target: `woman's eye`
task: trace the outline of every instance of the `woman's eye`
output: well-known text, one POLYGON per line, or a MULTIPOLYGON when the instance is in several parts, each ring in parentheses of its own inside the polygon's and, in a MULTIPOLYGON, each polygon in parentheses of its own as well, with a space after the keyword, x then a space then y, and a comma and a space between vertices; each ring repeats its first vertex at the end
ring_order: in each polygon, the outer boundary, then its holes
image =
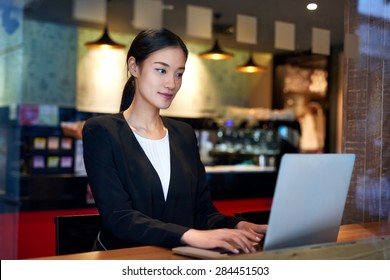
POLYGON ((179 78, 181 78, 182 77, 184 73, 180 72, 182 73, 178 73, 175 75, 179 78))
POLYGON ((164 74, 166 73, 166 70, 161 68, 157 68, 159 69, 156 69, 159 73, 164 74))

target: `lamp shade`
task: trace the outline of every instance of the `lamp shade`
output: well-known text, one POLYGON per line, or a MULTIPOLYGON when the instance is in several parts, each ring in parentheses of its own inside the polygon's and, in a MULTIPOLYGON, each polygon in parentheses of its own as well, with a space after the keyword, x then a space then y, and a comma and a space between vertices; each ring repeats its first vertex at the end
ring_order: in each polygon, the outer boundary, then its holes
POLYGON ((257 65, 253 60, 252 56, 251 54, 248 60, 244 65, 238 66, 236 67, 236 71, 246 73, 256 73, 263 72, 265 71, 265 67, 257 65))
POLYGON ((225 52, 224 49, 223 51, 219 45, 218 40, 216 40, 213 47, 210 50, 199 54, 199 56, 205 59, 218 60, 220 60, 229 59, 233 57, 233 54, 231 53, 225 52))
POLYGON ((85 46, 89 48, 96 48, 115 49, 121 49, 125 48, 125 46, 121 44, 117 43, 111 39, 108 33, 108 29, 106 25, 103 34, 98 40, 85 43, 85 46))

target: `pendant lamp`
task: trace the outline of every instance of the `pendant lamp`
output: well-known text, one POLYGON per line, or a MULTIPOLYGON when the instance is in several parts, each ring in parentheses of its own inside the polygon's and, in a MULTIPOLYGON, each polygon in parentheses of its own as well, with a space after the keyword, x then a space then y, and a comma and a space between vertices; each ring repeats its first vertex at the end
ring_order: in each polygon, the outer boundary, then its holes
POLYGON ((225 52, 219 45, 218 40, 216 40, 213 47, 210 50, 199 54, 199 56, 205 59, 218 60, 220 60, 229 59, 233 57, 233 54, 231 53, 225 52))
MULTIPOLYGON (((220 46, 217 37, 212 48, 209 50, 205 52, 199 54, 200 57, 205 59, 216 60, 223 60, 233 58, 234 55, 223 50, 220 46)), ((229 31, 231 32, 232 31, 228 28, 231 26, 229 26, 222 25, 217 23, 213 25, 213 29, 214 33, 219 33, 230 34, 229 31)), ((221 17, 221 13, 215 13, 214 17, 217 22, 221 17)))
POLYGON ((104 28, 104 31, 101 37, 95 41, 93 41, 85 43, 85 46, 89 48, 93 48, 112 49, 121 49, 125 48, 125 45, 124 45, 117 43, 110 38, 108 31, 108 3, 110 0, 107 1, 106 14, 106 24, 104 28))
POLYGON ((114 49, 121 49, 125 48, 125 46, 121 44, 117 43, 111 39, 108 33, 108 29, 106 25, 103 34, 98 40, 85 43, 85 46, 89 48, 95 48, 114 49))
POLYGON ((246 73, 256 73, 263 72, 265 71, 265 67, 257 65, 253 60, 253 58, 251 54, 248 60, 244 65, 238 66, 236 67, 236 71, 246 73))

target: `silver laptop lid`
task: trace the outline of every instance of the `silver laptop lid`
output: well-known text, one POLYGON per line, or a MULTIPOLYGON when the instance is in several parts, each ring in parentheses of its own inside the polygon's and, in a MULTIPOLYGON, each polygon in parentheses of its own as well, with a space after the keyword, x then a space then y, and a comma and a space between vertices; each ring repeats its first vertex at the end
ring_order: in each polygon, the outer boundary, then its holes
POLYGON ((336 241, 343 213, 355 159, 355 155, 351 154, 285 154, 282 158, 280 166, 268 226, 268 230, 264 242, 264 250, 269 250, 323 243, 336 241))

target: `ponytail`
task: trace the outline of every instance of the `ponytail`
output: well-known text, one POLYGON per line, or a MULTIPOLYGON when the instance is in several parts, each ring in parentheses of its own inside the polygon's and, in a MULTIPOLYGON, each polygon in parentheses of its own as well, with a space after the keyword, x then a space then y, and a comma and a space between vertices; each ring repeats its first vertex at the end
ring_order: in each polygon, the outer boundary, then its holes
POLYGON ((132 102, 134 97, 135 91, 135 80, 133 76, 130 76, 130 77, 127 81, 124 87, 121 100, 120 108, 120 112, 122 112, 128 108, 132 102))

